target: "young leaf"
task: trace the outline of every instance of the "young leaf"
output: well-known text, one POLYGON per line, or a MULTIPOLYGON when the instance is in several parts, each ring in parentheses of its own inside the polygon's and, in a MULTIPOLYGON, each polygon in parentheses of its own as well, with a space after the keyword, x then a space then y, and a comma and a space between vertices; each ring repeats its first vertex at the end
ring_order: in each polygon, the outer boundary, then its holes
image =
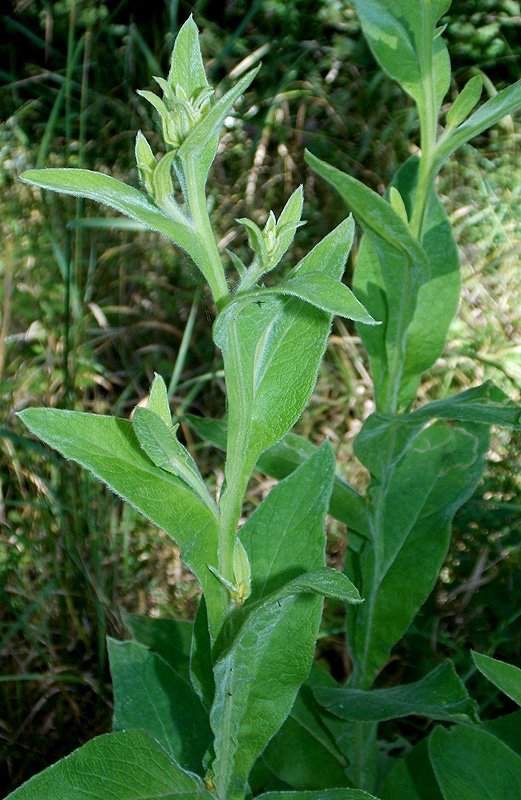
POLYGON ((521 706, 521 670, 513 665, 503 662, 473 651, 472 656, 475 664, 482 674, 516 703, 521 706))
POLYGON ((384 321, 384 325, 369 332, 364 330, 363 337, 371 358, 378 408, 395 411, 397 406, 399 386, 395 378, 403 372, 406 350, 407 332, 415 313, 419 288, 430 279, 430 267, 425 251, 412 236, 405 223, 386 200, 356 180, 306 152, 307 163, 338 190, 363 228, 367 239, 368 256, 358 256, 354 279, 354 292, 374 319, 384 321))
POLYGON ((32 778, 8 796, 8 800, 70 800, 78 796, 80 786, 82 800, 99 800, 106 797, 109 790, 111 800, 150 800, 161 797, 167 800, 211 800, 212 796, 205 788, 200 778, 181 769, 155 740, 141 731, 126 731, 99 736, 52 766, 32 778))
POLYGON ((171 58, 170 68, 168 76, 168 82, 172 87, 181 86, 188 98, 193 98, 201 90, 209 86, 200 49, 198 29, 191 14, 177 34, 171 58))
POLYGON ((453 128, 459 125, 468 115, 478 102, 481 96, 483 88, 483 78, 481 73, 472 77, 466 84, 448 111, 446 119, 448 127, 453 128))
POLYGON ((448 138, 440 140, 435 156, 436 171, 440 169, 451 154, 462 145, 501 120, 505 116, 513 114, 521 108, 521 80, 502 90, 486 102, 464 122, 452 132, 448 138))
POLYGON ((152 383, 147 404, 147 408, 161 418, 164 423, 171 428, 172 420, 166 385, 162 377, 156 373, 152 383))
POLYGON ((445 661, 417 682, 391 688, 366 691, 356 689, 320 687, 313 690, 315 698, 326 710, 342 719, 361 722, 376 722, 404 717, 410 715, 421 716, 430 719, 446 720, 456 722, 477 722, 477 704, 470 698, 464 685, 458 677, 451 661, 445 661))
POLYGON ((212 738, 207 715, 190 683, 179 677, 169 664, 145 645, 129 641, 121 642, 108 638, 108 650, 114 693, 113 731, 141 730, 153 737, 176 762, 184 769, 201 774, 203 758, 212 738))
POLYGON ((445 800, 460 800, 467 797, 473 800, 500 800, 521 796, 521 758, 497 738, 483 730, 461 726, 456 726, 450 729, 437 727, 429 738, 429 748, 431 761, 445 800))
POLYGON ((292 295, 298 297, 327 312, 370 325, 381 324, 374 320, 352 293, 347 286, 325 274, 319 273, 313 273, 284 280, 273 288, 274 292, 286 295, 292 295))
POLYGON ((218 566, 217 546, 218 534, 215 516, 184 482, 175 476, 155 466, 142 450, 129 421, 117 418, 64 410, 32 408, 18 414, 31 432, 69 459, 73 459, 90 471, 115 492, 176 540, 181 550, 181 556, 198 578, 206 594, 211 597, 212 617, 210 622, 214 627, 228 609, 229 598, 207 566, 218 566))
POLYGON ((150 409, 137 407, 135 410, 132 421, 132 426, 142 448, 147 455, 156 466, 180 478, 192 489, 195 494, 209 509, 217 517, 217 510, 213 501, 208 492, 195 462, 187 449, 176 438, 175 430, 171 430, 164 420, 150 409))

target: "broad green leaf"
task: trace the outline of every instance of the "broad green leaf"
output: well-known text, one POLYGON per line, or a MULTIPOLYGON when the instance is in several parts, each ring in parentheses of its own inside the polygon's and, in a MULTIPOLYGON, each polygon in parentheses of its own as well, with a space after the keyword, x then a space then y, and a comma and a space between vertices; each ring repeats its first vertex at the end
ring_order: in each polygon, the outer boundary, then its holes
POLYGON ((272 290, 278 293, 298 297, 327 312, 370 325, 378 324, 364 308, 349 289, 342 283, 323 273, 312 273, 284 280, 272 290))
MULTIPOLYGON (((256 466, 258 470, 278 480, 285 478, 314 453, 317 448, 310 441, 292 433, 288 434, 265 451, 259 458, 256 466)), ((366 537, 370 536, 369 506, 361 494, 335 473, 329 511, 337 519, 343 522, 351 529, 366 537)), ((226 447, 227 426, 226 421, 200 417, 186 413, 183 419, 203 440, 223 451, 226 447)))
POLYGON ((306 158, 308 164, 337 189, 364 230, 364 242, 357 259, 353 284, 356 295, 373 318, 384 323, 380 326, 368 328, 359 323, 361 335, 370 356, 378 408, 396 408, 398 387, 390 377, 402 374, 406 355, 407 330, 414 317, 420 287, 430 279, 430 267, 426 253, 410 233, 405 223, 386 200, 355 179, 307 153, 306 158))
POLYGON ((431 761, 445 800, 461 800, 468 798, 475 800, 504 800, 508 798, 521 797, 521 758, 502 742, 486 731, 475 728, 456 726, 450 729, 437 727, 429 738, 429 748, 431 761))
POLYGON ((455 127, 465 120, 468 115, 478 102, 481 96, 483 88, 483 78, 481 74, 473 76, 466 84, 452 105, 447 113, 446 121, 448 126, 455 127))
POLYGON ((403 758, 397 760, 397 765, 389 774, 379 792, 382 800, 443 800, 429 757, 428 746, 428 739, 423 739, 403 758))
POLYGON ((199 43, 199 32, 191 14, 177 34, 171 58, 170 68, 168 76, 168 83, 172 86, 181 85, 188 98, 192 98, 202 89, 209 85, 207 80, 199 43))
POLYGON ((215 627, 227 611, 229 600, 227 594, 207 566, 218 567, 217 546, 218 531, 215 517, 182 480, 155 466, 142 450, 129 421, 112 417, 52 409, 32 408, 18 414, 30 431, 67 458, 76 461, 90 471, 116 493, 176 540, 181 550, 181 556, 198 578, 206 595, 210 597, 213 616, 211 623, 215 627))
POLYGON ((390 688, 366 691, 341 687, 337 688, 322 687, 314 688, 314 695, 318 702, 328 711, 345 720, 367 722, 394 719, 412 715, 434 719, 461 722, 477 721, 477 705, 469 696, 464 685, 457 675, 452 662, 446 660, 418 682, 390 688))
POLYGON ((335 680, 314 662, 308 680, 302 685, 289 715, 277 734, 273 737, 264 751, 262 757, 272 772, 291 786, 299 790, 314 789, 325 789, 348 785, 345 772, 347 762, 334 740, 340 739, 346 724, 331 715, 319 706, 313 695, 311 686, 322 685, 332 687, 338 686, 335 680))
POLYGON ((147 647, 162 658, 176 673, 180 678, 190 681, 189 672, 190 653, 194 624, 188 621, 164 618, 155 618, 142 615, 133 615, 122 611, 122 616, 125 626, 131 634, 134 640, 147 647))
POLYGON ((521 80, 502 90, 486 102, 473 114, 445 139, 441 140, 436 151, 435 158, 436 169, 439 170, 451 154, 462 145, 492 126, 508 115, 513 114, 521 108, 521 80))
POLYGON ((345 576, 333 569, 321 568, 297 577, 264 600, 256 604, 247 617, 229 649, 215 664, 216 695, 210 716, 210 722, 215 735, 214 747, 216 756, 213 767, 217 792, 229 800, 243 800, 248 775, 256 759, 279 728, 290 711, 299 687, 308 675, 313 657, 315 642, 322 611, 321 595, 335 596, 351 602, 360 602, 358 593, 352 584, 341 581, 345 576), (298 642, 300 646, 288 648, 288 640, 298 642))
MULTIPOLYGON (((228 484, 237 485, 237 474, 240 473, 244 487, 260 454, 284 436, 300 416, 311 394, 330 331, 331 315, 297 298, 270 298, 259 304, 238 297, 221 312, 214 325, 214 340, 223 352, 227 381, 227 393, 229 417, 226 474, 228 484)), ((298 275, 320 271, 336 279, 341 278, 352 241, 353 225, 352 220, 346 220, 319 243, 299 264, 298 275)))
POLYGON ((365 435, 365 427, 373 424, 370 417, 355 443, 355 453, 374 475, 368 491, 372 502, 373 544, 366 542, 358 554, 348 550, 345 571, 358 586, 365 601, 362 606, 348 609, 348 640, 356 677, 354 687, 368 689, 388 658, 391 648, 405 632, 434 585, 448 548, 451 520, 456 511, 474 491, 483 471, 488 444, 488 429, 484 424, 464 423, 450 424, 441 419, 426 428, 409 426, 381 427, 381 436, 365 435))
POLYGON ((182 768, 201 774, 203 758, 212 738, 208 717, 190 683, 182 678, 157 654, 144 645, 131 641, 119 642, 108 638, 108 650, 114 695, 113 731, 141 730, 153 737, 182 768))
MULTIPOLYGON (((428 258, 430 269, 430 279, 419 288, 415 312, 407 333, 406 350, 402 373, 398 405, 406 409, 416 397, 421 375, 432 366, 443 351, 449 327, 457 308, 460 291, 460 265, 458 252, 447 215, 433 188, 431 188, 423 229, 422 246, 428 258)), ((393 188, 397 187, 411 217, 417 188, 419 160, 415 155, 403 165, 393 180, 393 188)), ((382 285, 383 280, 376 271, 375 276, 382 285)))
POLYGON ((436 31, 436 22, 450 7, 450 0, 352 0, 360 19, 365 36, 375 57, 383 69, 393 78, 420 104, 424 102, 428 86, 433 82, 438 110, 448 89, 450 81, 450 63, 446 45, 436 31))
POLYGON ((482 674, 516 703, 521 706, 521 670, 513 665, 503 662, 473 651, 472 656, 475 664, 482 674))
POLYGON ((521 710, 516 712, 499 717, 495 719, 484 722, 482 728, 502 741, 512 750, 521 757, 521 710))
POLYGON ((363 791, 355 789, 349 789, 336 788, 317 791, 279 792, 269 792, 258 796, 257 800, 377 800, 379 799, 363 791))
POLYGON ((153 412, 161 418, 164 423, 168 426, 172 426, 172 420, 166 385, 162 377, 156 373, 152 383, 146 408, 153 412))
POLYGON ((201 779, 182 770, 167 754, 161 746, 148 735, 140 731, 126 731, 99 736, 31 779, 9 795, 9 800, 73 800, 81 796, 81 800, 102 800, 110 796, 110 800, 211 800, 212 796, 205 789, 201 779))
POLYGON ((176 429, 172 430, 168 424, 151 409, 137 407, 134 412, 132 420, 132 426, 142 448, 147 455, 156 466, 182 479, 217 519, 218 512, 214 502, 208 492, 195 462, 189 452, 176 438, 176 429))
POLYGON ((208 265, 208 257, 202 242, 188 219, 178 220, 168 216, 145 194, 108 175, 83 169, 59 169, 50 168, 39 170, 29 170, 21 174, 20 179, 24 182, 62 193, 94 200, 117 210, 129 217, 166 236, 188 253, 204 273, 208 265))

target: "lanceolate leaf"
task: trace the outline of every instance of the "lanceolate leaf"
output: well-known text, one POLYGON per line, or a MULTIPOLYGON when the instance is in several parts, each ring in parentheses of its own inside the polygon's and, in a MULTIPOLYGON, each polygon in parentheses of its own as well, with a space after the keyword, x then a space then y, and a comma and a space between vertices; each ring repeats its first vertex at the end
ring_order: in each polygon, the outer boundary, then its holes
POLYGON ((184 482, 154 465, 142 450, 129 421, 117 418, 62 410, 33 408, 21 412, 19 416, 33 433, 67 458, 76 461, 95 475, 115 492, 175 539, 180 546, 182 558, 197 576, 204 590, 212 599, 211 607, 216 616, 209 621, 211 625, 228 607, 228 595, 208 568, 208 564, 217 569, 217 525, 215 517, 184 482))
POLYGON ((199 32, 191 15, 180 29, 176 37, 174 47, 172 52, 170 68, 167 82, 172 86, 180 85, 190 100, 198 91, 209 85, 207 80, 199 43, 199 32))
POLYGON ((386 200, 356 180, 307 153, 306 161, 338 190, 363 228, 368 241, 358 255, 354 279, 354 293, 375 320, 383 320, 384 325, 368 329, 360 324, 360 330, 371 360, 378 408, 396 410, 398 399, 396 395, 398 389, 395 378, 403 372, 406 354, 407 330, 414 316, 420 287, 430 279, 430 268, 426 253, 411 235, 405 223, 386 200))
POLYGON ((405 632, 433 587, 447 551, 452 517, 461 504, 472 494, 482 474, 488 443, 488 429, 484 424, 464 423, 450 424, 440 420, 426 429, 401 427, 385 429, 380 438, 371 438, 371 447, 361 433, 357 453, 360 459, 377 473, 369 488, 372 503, 373 537, 374 545, 366 542, 358 554, 348 550, 345 572, 359 587, 366 603, 356 609, 348 608, 348 633, 350 652, 354 660, 355 679, 354 688, 369 688, 378 672, 386 662, 392 647, 405 632))
POLYGON ((325 274, 319 273, 312 273, 307 275, 284 280, 273 289, 278 293, 296 296, 329 313, 337 315, 370 325, 378 324, 364 308, 347 286, 325 274))
POLYGON ((434 719, 458 722, 470 722, 477 721, 477 705, 469 696, 464 685, 457 675, 451 661, 445 661, 426 676, 417 682, 391 688, 366 691, 341 687, 337 688, 324 687, 314 688, 314 696, 326 710, 345 720, 364 722, 375 722, 413 715, 434 719))
POLYGON ((141 731, 127 731, 99 736, 31 779, 10 795, 8 800, 71 800, 81 794, 82 800, 100 800, 107 797, 109 791, 111 800, 209 800, 213 797, 206 791, 200 778, 182 770, 156 741, 141 731))
POLYGON ((516 703, 521 706, 521 670, 513 665, 497 660, 476 652, 472 652, 472 657, 478 669, 486 677, 496 686, 516 703))
POLYGON ((166 236, 188 253, 199 267, 204 271, 207 265, 208 256, 201 240, 188 220, 180 221, 167 216, 147 195, 108 175, 83 169, 59 169, 49 168, 40 170, 29 170, 21 174, 22 181, 48 189, 75 196, 94 200, 117 210, 129 217, 166 236))
POLYGON ((162 746, 169 756, 185 769, 201 774, 203 758, 212 738, 207 715, 190 683, 177 675, 167 662, 144 645, 132 641, 120 642, 108 638, 108 649, 114 693, 114 706, 113 727, 114 731, 142 730, 151 736, 162 746))
POLYGON ((500 740, 484 730, 462 726, 456 726, 450 729, 436 728, 429 738, 429 751, 434 770, 445 800, 461 800, 468 797, 474 800, 500 800, 521 796, 521 758, 500 740))
POLYGON ((155 374, 147 404, 147 408, 152 411, 160 417, 166 425, 171 426, 172 422, 171 414, 166 385, 161 375, 155 374))

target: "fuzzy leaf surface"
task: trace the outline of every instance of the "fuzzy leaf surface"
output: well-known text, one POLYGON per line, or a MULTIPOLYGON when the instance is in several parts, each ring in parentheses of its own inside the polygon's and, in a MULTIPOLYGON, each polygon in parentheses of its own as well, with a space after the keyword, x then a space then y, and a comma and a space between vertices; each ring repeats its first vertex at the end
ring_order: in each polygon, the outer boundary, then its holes
POLYGON ((123 622, 135 641, 145 646, 161 657, 175 672, 181 678, 189 681, 189 667, 190 653, 193 631, 193 622, 164 618, 155 618, 137 614, 133 615, 123 612, 122 614, 123 622))
POLYGON ((158 743, 142 731, 127 731, 99 736, 52 766, 35 776, 9 795, 9 800, 99 800, 107 797, 109 792, 111 800, 211 800, 212 796, 206 790, 200 778, 183 770, 172 760, 158 743))
POLYGON ((258 796, 257 800, 377 800, 379 799, 363 791, 355 789, 349 789, 336 788, 317 791, 306 791, 290 792, 286 791, 278 792, 269 792, 258 796))
POLYGON ((113 731, 141 730, 153 737, 182 768, 197 773, 201 773, 203 758, 212 738, 208 717, 190 683, 178 676, 169 664, 146 646, 132 641, 119 642, 108 638, 108 649, 114 693, 113 731))
POLYGON ((291 279, 282 281, 273 291, 298 297, 328 313, 371 325, 378 324, 358 301, 349 288, 339 281, 321 273, 312 273, 307 275, 297 276, 291 279))
POLYGON ((337 688, 322 687, 314 688, 314 695, 318 702, 328 711, 345 720, 364 722, 381 721, 399 718, 411 715, 456 722, 467 722, 476 721, 477 705, 469 696, 464 685, 457 675, 452 662, 446 660, 418 682, 390 688, 367 691, 341 687, 337 688))
POLYGON ((155 466, 142 450, 129 420, 72 411, 32 408, 18 414, 30 431, 67 458, 76 461, 91 472, 116 493, 176 540, 181 550, 181 556, 198 578, 206 594, 210 595, 212 608, 223 613, 228 606, 228 596, 208 567, 208 563, 217 569, 217 526, 215 517, 182 480, 155 466))

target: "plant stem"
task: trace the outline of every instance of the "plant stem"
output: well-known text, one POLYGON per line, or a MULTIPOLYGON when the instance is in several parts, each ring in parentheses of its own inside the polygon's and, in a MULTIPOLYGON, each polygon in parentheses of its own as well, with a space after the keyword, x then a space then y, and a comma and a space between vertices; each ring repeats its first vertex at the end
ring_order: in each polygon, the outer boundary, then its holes
POLYGON ((208 283, 212 291, 217 308, 219 311, 229 297, 229 292, 224 270, 213 232, 208 212, 205 188, 197 174, 196 165, 192 158, 183 159, 182 164, 185 182, 186 198, 195 227, 204 244, 208 258, 207 270, 204 270, 208 283))

